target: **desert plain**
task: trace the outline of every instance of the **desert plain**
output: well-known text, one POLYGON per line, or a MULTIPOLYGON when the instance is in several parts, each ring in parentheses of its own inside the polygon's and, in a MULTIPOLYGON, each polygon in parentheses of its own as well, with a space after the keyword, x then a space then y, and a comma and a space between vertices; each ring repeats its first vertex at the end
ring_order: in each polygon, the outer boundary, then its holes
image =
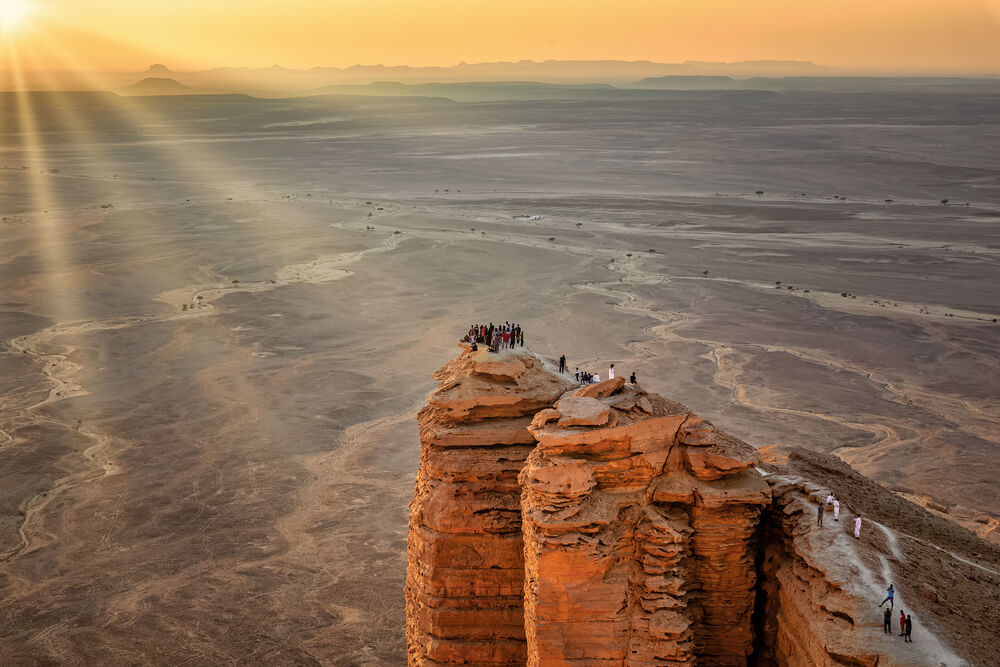
POLYGON ((441 98, 320 97, 267 100, 236 95, 127 98, 106 94, 5 95, 0 112, 0 647, 11 664, 399 664, 405 661, 403 606, 407 519, 419 452, 415 415, 436 383, 429 375, 457 353, 456 343, 472 322, 520 322, 530 351, 605 375, 609 364, 758 447, 786 443, 837 454, 868 477, 995 542, 1000 541, 1000 400, 1000 126, 996 94, 911 92, 665 92, 649 99, 533 100, 460 103, 441 98))

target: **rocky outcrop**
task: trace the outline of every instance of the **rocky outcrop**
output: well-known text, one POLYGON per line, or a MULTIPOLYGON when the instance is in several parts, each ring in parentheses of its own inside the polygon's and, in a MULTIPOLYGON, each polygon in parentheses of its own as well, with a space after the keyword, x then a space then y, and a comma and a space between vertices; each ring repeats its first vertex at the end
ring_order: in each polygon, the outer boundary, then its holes
POLYGON ((770 488, 751 467, 758 457, 751 447, 723 435, 679 405, 623 385, 619 380, 590 386, 564 397, 530 428, 539 441, 520 476, 525 540, 525 622, 528 640, 528 664, 641 665, 745 664, 754 644, 751 623, 755 577, 753 540, 761 507, 770 501, 770 488))
POLYGON ((918 610, 929 626, 947 627, 961 610, 936 615, 933 606, 949 595, 926 585, 927 574, 912 563, 933 562, 955 582, 978 582, 999 570, 973 562, 989 546, 970 536, 951 536, 950 551, 898 533, 868 516, 863 540, 854 540, 847 529, 858 507, 906 527, 925 525, 928 514, 833 460, 817 463, 814 454, 765 448, 765 462, 757 450, 715 428, 680 405, 616 379, 580 388, 550 371, 532 354, 466 352, 436 374, 441 384, 420 414, 421 460, 411 512, 406 597, 410 665, 775 665, 779 667, 854 665, 965 665, 927 630, 920 645, 892 641, 882 630, 877 597, 898 570, 925 585, 907 598, 907 609, 918 610), (835 489, 842 498, 843 521, 816 527, 816 505, 835 489))
POLYGON ((540 361, 529 355, 492 362, 484 354, 467 353, 437 373, 442 382, 418 417, 421 441, 420 467, 411 511, 406 592, 408 649, 410 665, 461 663, 490 664, 524 664, 526 653, 522 598, 524 574, 518 475, 536 440, 527 428, 536 412, 553 404, 568 387, 568 382, 542 370, 540 361))

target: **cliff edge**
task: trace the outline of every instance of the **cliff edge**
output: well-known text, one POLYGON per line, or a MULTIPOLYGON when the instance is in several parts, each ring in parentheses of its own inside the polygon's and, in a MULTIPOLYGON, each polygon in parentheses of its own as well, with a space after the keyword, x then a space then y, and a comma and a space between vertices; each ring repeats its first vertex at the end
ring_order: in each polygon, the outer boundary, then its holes
POLYGON ((581 387, 529 353, 466 351, 434 375, 442 382, 420 414, 421 460, 411 512, 406 592, 408 653, 410 665, 779 665, 933 665, 1000 664, 995 633, 1000 585, 1000 550, 859 475, 837 459, 794 447, 754 448, 712 426, 682 406, 618 379, 581 387), (897 590, 891 635, 884 632, 879 600, 890 582, 897 590), (903 605, 917 622, 912 644, 898 637, 898 610, 903 605), (825 498, 836 493, 843 508, 836 522, 825 498), (856 515, 863 516, 861 539, 854 539, 850 528, 856 515), (954 591, 977 592, 979 598, 963 605, 954 591), (824 526, 817 525, 818 507, 824 507, 824 526))

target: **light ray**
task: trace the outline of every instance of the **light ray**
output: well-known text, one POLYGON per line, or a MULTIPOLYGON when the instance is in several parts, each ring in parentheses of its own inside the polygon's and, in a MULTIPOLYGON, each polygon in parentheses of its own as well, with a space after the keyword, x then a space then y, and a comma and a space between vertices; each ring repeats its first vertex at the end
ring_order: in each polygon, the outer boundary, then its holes
POLYGON ((17 110, 18 135, 21 154, 27 158, 28 174, 32 198, 28 213, 35 227, 39 253, 43 265, 41 290, 42 302, 47 304, 45 312, 62 322, 77 320, 79 315, 74 287, 70 281, 65 279, 67 273, 73 271, 73 261, 69 252, 72 245, 67 238, 69 230, 58 202, 49 186, 49 163, 45 148, 39 135, 36 114, 32 101, 32 93, 28 90, 23 77, 19 54, 12 40, 6 40, 17 110))

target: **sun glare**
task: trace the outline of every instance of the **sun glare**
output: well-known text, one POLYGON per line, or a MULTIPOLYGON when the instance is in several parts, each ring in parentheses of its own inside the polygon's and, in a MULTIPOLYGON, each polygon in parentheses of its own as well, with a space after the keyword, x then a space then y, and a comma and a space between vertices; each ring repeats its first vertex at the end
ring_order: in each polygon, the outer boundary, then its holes
POLYGON ((5 32, 15 29, 27 18, 31 11, 31 4, 26 0, 0 0, 0 31, 5 32))

